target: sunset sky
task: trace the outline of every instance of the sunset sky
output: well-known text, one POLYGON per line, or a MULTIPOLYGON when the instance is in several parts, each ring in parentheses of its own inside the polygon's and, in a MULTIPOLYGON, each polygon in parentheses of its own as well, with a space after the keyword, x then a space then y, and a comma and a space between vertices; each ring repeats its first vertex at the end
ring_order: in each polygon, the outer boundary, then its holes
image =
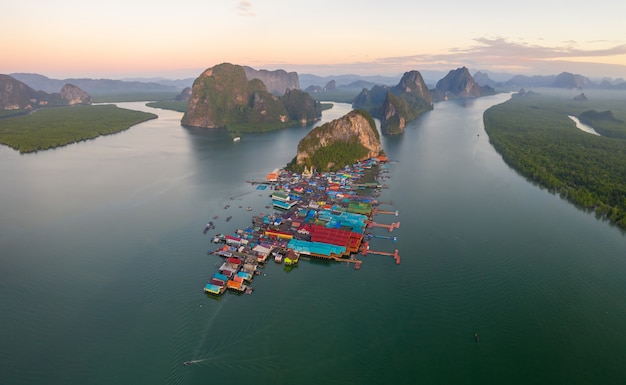
POLYGON ((626 77, 626 2, 603 0, 590 1, 532 0, 517 2, 482 0, 472 2, 455 0, 430 2, 397 0, 376 1, 332 0, 303 1, 293 0, 181 0, 174 1, 118 0, 97 1, 80 0, 22 0, 3 3, 0 73, 31 72, 54 78, 86 77, 99 78, 149 77, 158 76, 173 78, 195 77, 204 69, 223 62, 246 65, 259 69, 278 69, 323 75, 355 73, 365 75, 397 75, 409 70, 435 70, 446 71, 463 66, 476 70, 535 75, 555 74, 567 71, 591 77, 626 77))

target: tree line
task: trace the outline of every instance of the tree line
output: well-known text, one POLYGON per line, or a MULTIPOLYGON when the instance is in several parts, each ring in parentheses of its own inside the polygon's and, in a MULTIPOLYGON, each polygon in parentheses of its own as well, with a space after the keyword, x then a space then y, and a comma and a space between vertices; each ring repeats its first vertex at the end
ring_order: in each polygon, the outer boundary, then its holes
POLYGON ((110 105, 84 106, 77 106, 46 108, 40 109, 26 115, 0 119, 0 142, 22 153, 34 152, 54 148, 81 141, 119 132, 144 121, 157 118, 155 114, 125 109, 110 105))
POLYGON ((526 177, 584 209, 594 211, 597 217, 607 220, 626 230, 626 138, 626 125, 623 121, 626 116, 626 105, 623 98, 621 104, 612 102, 611 116, 616 117, 599 130, 595 127, 597 131, 611 136, 597 136, 581 131, 567 115, 579 116, 584 112, 594 108, 603 109, 602 100, 577 102, 561 97, 534 94, 514 97, 505 103, 491 107, 484 114, 485 128, 492 144, 507 164, 526 177))

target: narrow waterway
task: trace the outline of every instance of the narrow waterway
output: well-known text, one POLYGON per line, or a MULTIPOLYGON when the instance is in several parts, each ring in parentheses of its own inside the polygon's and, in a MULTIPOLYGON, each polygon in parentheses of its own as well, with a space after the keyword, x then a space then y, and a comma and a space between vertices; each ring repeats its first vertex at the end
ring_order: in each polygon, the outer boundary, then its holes
POLYGON ((583 131, 594 135, 601 136, 598 132, 596 132, 594 128, 581 122, 577 117, 571 115, 567 115, 571 120, 575 122, 577 128, 578 128, 583 131))

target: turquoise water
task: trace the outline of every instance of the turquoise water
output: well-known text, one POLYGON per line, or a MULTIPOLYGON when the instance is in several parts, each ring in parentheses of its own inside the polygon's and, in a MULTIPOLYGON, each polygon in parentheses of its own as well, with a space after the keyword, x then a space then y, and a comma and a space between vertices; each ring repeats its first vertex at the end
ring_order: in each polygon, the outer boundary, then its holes
MULTIPOLYGON (((380 215, 377 222, 402 222, 392 233, 376 228, 377 235, 397 235, 398 242, 374 238, 371 249, 400 252, 402 263, 397 266, 391 257, 368 255, 359 271, 343 264, 304 260, 290 272, 271 262, 253 282, 253 295, 227 295, 216 301, 201 292, 220 259, 208 254, 210 236, 200 234, 207 221, 214 220, 217 232, 229 232, 248 225, 251 214, 268 212, 268 191, 257 191, 245 181, 260 178, 293 158, 297 143, 311 127, 301 127, 245 137, 234 143, 225 132, 181 128, 179 113, 150 109, 137 102, 124 106, 157 112, 160 119, 140 124, 122 133, 36 154, 20 155, 4 146, 0 148, 0 366, 0 384, 137 384, 255 383, 260 384, 380 384, 397 383, 616 384, 626 379, 626 240, 620 231, 531 184, 507 167, 489 144, 481 123, 483 110, 508 98, 505 94, 460 103, 444 102, 407 127, 403 136, 383 138, 383 147, 390 158, 388 188, 381 193, 382 208, 399 210, 399 217, 380 215)), ((324 113, 324 120, 334 119, 350 110, 346 104, 324 113)))

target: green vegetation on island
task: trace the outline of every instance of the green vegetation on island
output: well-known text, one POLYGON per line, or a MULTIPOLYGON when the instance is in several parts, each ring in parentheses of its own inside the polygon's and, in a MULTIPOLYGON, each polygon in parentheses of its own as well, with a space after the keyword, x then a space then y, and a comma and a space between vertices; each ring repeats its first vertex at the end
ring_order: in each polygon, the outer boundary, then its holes
POLYGON ((5 118, 11 117, 28 114, 31 110, 23 109, 18 109, 14 110, 0 110, 0 119, 5 118))
POLYGON ((336 88, 338 89, 327 91, 322 91, 314 93, 310 93, 312 97, 316 100, 321 101, 329 101, 341 103, 352 103, 359 94, 363 88, 348 88, 350 89, 336 88))
POLYGON ((166 110, 171 110, 179 112, 186 112, 188 108, 188 101, 166 100, 162 101, 148 102, 146 105, 153 108, 165 109, 166 110))
POLYGON ((267 91, 265 84, 259 79, 248 80, 243 67, 227 63, 223 63, 208 69, 195 79, 190 95, 188 107, 181 120, 182 124, 186 126, 212 128, 224 127, 230 132, 261 132, 289 126, 307 124, 317 120, 321 115, 321 107, 320 102, 313 100, 309 94, 296 89, 288 89, 283 96, 276 96, 267 91))
POLYGON ((626 120, 625 94, 612 94, 610 98, 597 97, 583 102, 556 96, 546 96, 534 93, 523 96, 516 95, 510 100, 487 110, 484 115, 485 128, 493 145, 507 164, 524 176, 586 210, 594 211, 596 215, 626 230, 626 138, 626 120), (598 119, 597 114, 587 113, 586 123, 591 124, 603 137, 581 131, 568 116, 585 116, 584 112, 596 109, 605 110, 608 106, 612 113, 602 113, 598 119))
POLYGON ((305 167, 321 171, 336 171, 372 156, 377 156, 381 154, 380 136, 373 118, 364 110, 354 110, 343 117, 316 127, 307 134, 298 144, 298 155, 285 167, 289 170, 296 172, 302 172, 305 167))
POLYGON ((295 158, 287 165, 286 169, 296 172, 302 172, 305 166, 314 168, 320 171, 337 171, 342 169, 347 165, 355 164, 357 160, 362 159, 367 157, 368 151, 362 144, 360 144, 357 138, 353 138, 346 142, 334 142, 327 146, 322 147, 313 153, 306 164, 298 165, 295 158))
POLYGON ((382 110, 384 116, 389 116, 384 121, 384 126, 381 122, 384 134, 394 135, 402 133, 406 123, 417 119, 422 113, 433 109, 432 103, 409 93, 406 93, 399 96, 389 92, 386 101, 383 105, 382 110))
POLYGON ((141 102, 146 101, 163 102, 170 101, 175 98, 178 94, 174 92, 136 92, 132 93, 122 93, 98 94, 93 96, 93 103, 110 103, 133 102, 141 102))
POLYGON ((82 105, 66 107, 47 108, 34 111, 27 115, 0 119, 0 142, 22 153, 34 152, 58 147, 73 143, 123 131, 141 122, 157 118, 155 114, 119 108, 114 105, 107 105, 87 106, 82 105))
POLYGON ((404 73, 400 81, 397 85, 392 87, 382 86, 374 86, 371 90, 365 89, 355 98, 352 104, 353 108, 359 108, 364 109, 374 116, 380 119, 382 133, 388 135, 396 135, 402 133, 406 124, 411 121, 419 117, 422 113, 433 109, 432 100, 430 93, 421 75, 418 71, 410 71, 404 73))
POLYGON ((604 136, 613 138, 626 139, 626 130, 624 130, 624 120, 616 119, 610 110, 599 112, 595 110, 589 110, 581 113, 578 117, 581 122, 589 126, 594 127, 594 130, 604 136))

